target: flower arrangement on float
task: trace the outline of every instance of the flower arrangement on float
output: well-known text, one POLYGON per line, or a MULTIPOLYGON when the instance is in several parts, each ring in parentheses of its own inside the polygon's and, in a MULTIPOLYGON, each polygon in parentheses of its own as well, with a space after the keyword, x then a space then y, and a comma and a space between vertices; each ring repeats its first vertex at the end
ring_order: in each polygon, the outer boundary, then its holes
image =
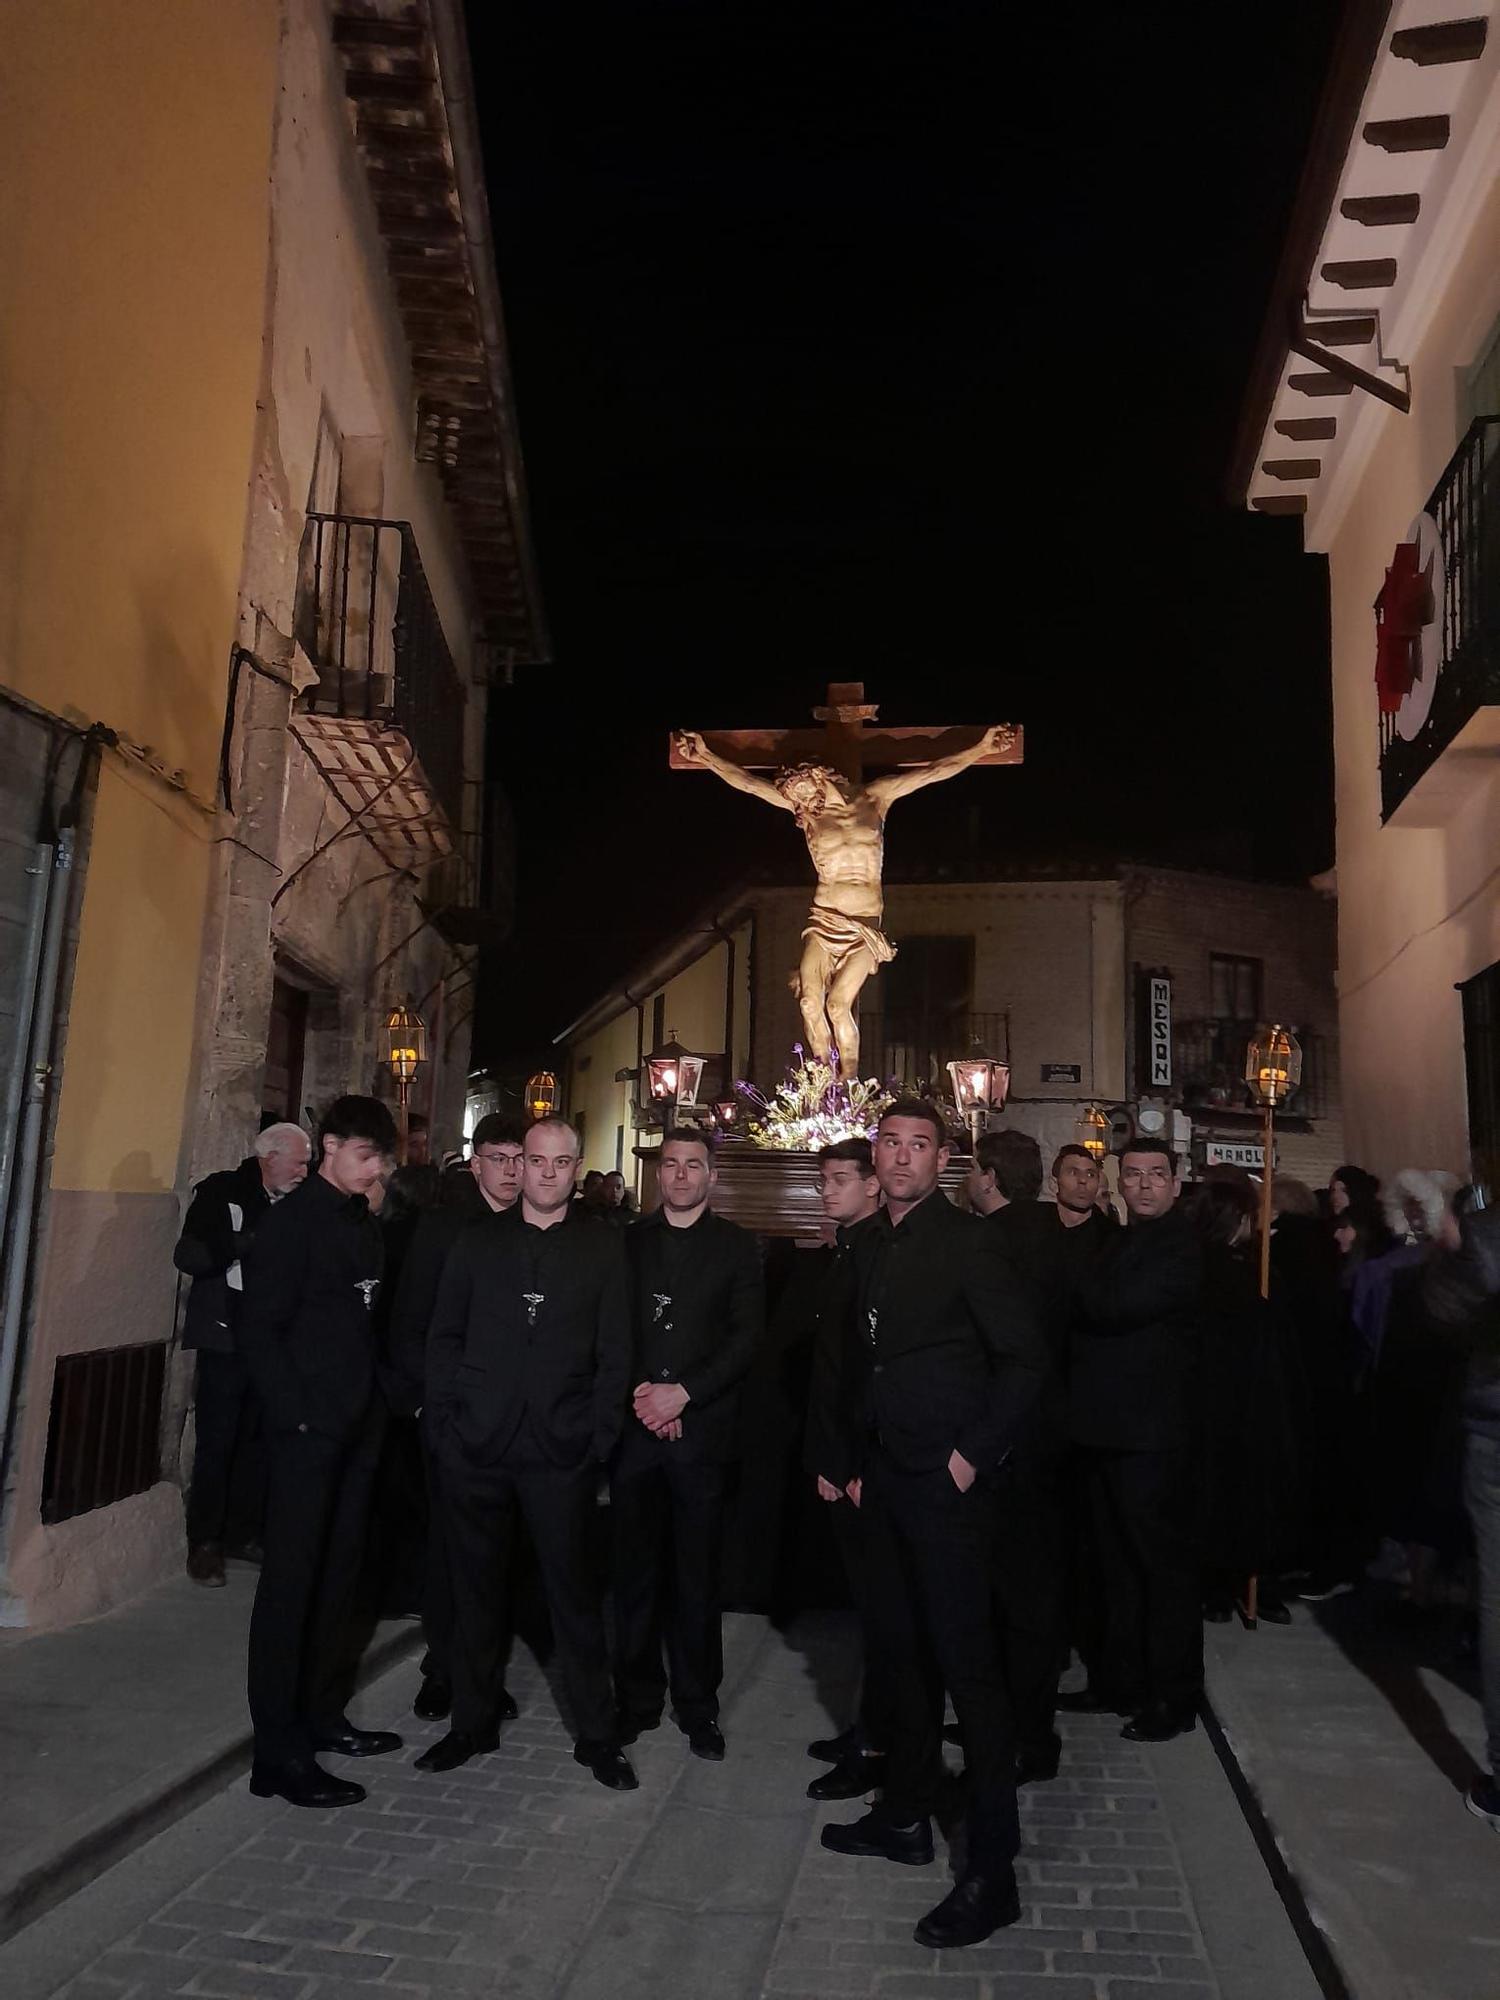
POLYGON ((896 1099, 892 1091, 874 1079, 847 1081, 837 1078, 829 1061, 807 1056, 800 1042, 793 1048, 797 1059, 771 1098, 743 1079, 734 1086, 752 1109, 745 1134, 752 1144, 767 1150, 807 1152, 854 1137, 873 1138, 882 1113, 896 1099))

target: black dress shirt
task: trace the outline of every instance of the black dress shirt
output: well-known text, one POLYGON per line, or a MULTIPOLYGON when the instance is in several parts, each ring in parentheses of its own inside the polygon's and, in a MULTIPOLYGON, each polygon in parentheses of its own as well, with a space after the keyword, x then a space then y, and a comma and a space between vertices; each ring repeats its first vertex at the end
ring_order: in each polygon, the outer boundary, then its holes
POLYGON ((1096 1256, 1082 1264, 1074 1288, 1076 1311, 1070 1350, 1069 1431, 1075 1444, 1114 1450, 1168 1450, 1184 1445, 1193 1434, 1196 1416, 1204 1275, 1201 1242, 1192 1221, 1178 1206, 1156 1219, 1135 1222, 1106 1236, 1096 1256))
POLYGON ((434 1437, 477 1466, 498 1464, 516 1449, 534 1448, 551 1464, 568 1467, 608 1457, 620 1436, 629 1396, 630 1316, 625 1251, 620 1234, 573 1204, 562 1221, 544 1230, 526 1221, 520 1204, 462 1231, 446 1259, 427 1343, 427 1413, 434 1437))
POLYGON ((358 1432, 375 1392, 377 1355, 374 1309, 384 1264, 380 1229, 362 1196, 346 1196, 319 1174, 314 1174, 264 1214, 245 1263, 245 1295, 236 1333, 271 1431, 309 1430, 345 1440, 358 1432))
POLYGON ((1002 1253, 997 1235, 982 1218, 961 1212, 936 1190, 895 1225, 883 1207, 856 1246, 852 1341, 863 1362, 845 1391, 845 1400, 900 1467, 917 1472, 944 1467, 955 1449, 981 1472, 997 1468, 1025 1436, 1032 1406, 1041 1390, 1046 1370, 1045 1341, 1036 1315, 1002 1253))
POLYGON ((631 1228, 624 1238, 631 1266, 633 1302, 632 1386, 643 1381, 680 1384, 690 1395, 681 1417, 682 1437, 669 1443, 655 1438, 631 1413, 621 1450, 625 1459, 639 1460, 667 1450, 685 1460, 728 1461, 737 1451, 739 1392, 764 1330, 765 1306, 760 1256, 755 1237, 743 1228, 707 1210, 687 1228, 673 1226, 660 1209, 631 1228))

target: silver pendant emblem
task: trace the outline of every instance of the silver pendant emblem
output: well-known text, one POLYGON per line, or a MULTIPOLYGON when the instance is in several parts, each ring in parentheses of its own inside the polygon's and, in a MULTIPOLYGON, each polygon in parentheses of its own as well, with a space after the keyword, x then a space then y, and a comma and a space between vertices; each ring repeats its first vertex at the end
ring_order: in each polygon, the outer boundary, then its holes
POLYGON ((365 1279, 356 1281, 356 1287, 362 1294, 367 1311, 372 1311, 374 1298, 379 1289, 380 1279, 365 1279))
POLYGON ((868 1333, 872 1346, 877 1345, 878 1308, 866 1308, 866 1314, 868 1333))
POLYGON ((664 1313, 673 1303, 671 1296, 657 1293, 652 1293, 655 1309, 652 1323, 660 1322, 664 1313))
POLYGON ((528 1292, 522 1295, 527 1308, 527 1323, 531 1326, 536 1325, 538 1309, 545 1301, 545 1295, 537 1292, 528 1292))

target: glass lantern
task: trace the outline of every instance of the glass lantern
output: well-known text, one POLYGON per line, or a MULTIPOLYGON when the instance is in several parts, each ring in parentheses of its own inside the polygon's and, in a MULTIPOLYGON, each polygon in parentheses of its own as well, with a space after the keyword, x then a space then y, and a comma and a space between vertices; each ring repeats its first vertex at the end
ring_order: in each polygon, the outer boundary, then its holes
POLYGON ((1075 1129, 1077 1143, 1083 1146, 1093 1160, 1101 1164, 1110 1151, 1111 1123, 1108 1113, 1096 1104, 1090 1104, 1080 1114, 1075 1129))
POLYGON ((1276 1024, 1259 1030, 1247 1047, 1245 1081, 1259 1106, 1273 1110, 1284 1108, 1301 1083, 1303 1056, 1299 1041, 1288 1029, 1276 1024))
POLYGON ((403 1091, 409 1088, 427 1054, 425 1025, 419 1015, 406 1003, 393 1009, 386 1018, 383 1030, 383 1057, 395 1081, 403 1091))
POLYGON ((542 1070, 532 1075, 527 1081, 525 1089, 526 1110, 532 1119, 536 1120, 550 1116, 557 1106, 557 1080, 555 1074, 549 1070, 542 1070))
POLYGON ((947 1066, 957 1110, 966 1118, 976 1112, 1001 1111, 1005 1106, 1011 1074, 1006 1063, 978 1054, 950 1061, 947 1066))

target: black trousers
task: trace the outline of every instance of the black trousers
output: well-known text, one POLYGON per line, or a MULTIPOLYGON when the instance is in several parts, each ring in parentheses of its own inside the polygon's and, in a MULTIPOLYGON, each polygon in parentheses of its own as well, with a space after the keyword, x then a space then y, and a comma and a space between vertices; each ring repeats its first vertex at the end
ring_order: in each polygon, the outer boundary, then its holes
MULTIPOLYGON (((876 1613, 871 1596, 878 1584, 871 1561, 870 1515, 846 1498, 832 1504, 824 1503, 860 1627, 863 1653, 861 1692, 858 1720, 865 1747, 878 1754, 889 1751, 895 1728, 896 1687, 887 1658, 876 1636, 876 1613)), ((940 1684, 935 1691, 940 1726, 942 1693, 940 1684)))
POLYGON ((1105 1623, 1102 1663, 1104 1687, 1117 1697, 1190 1706, 1201 1696, 1203 1677, 1200 1558, 1194 1531, 1194 1486, 1190 1451, 1092 1452, 1089 1456, 1090 1493, 1104 1587, 1105 1623))
POLYGON ((384 1426, 384 1408, 373 1411, 356 1438, 341 1442, 313 1432, 274 1433, 269 1440, 269 1470, 263 1556, 249 1634, 248 1690, 257 1759, 280 1765, 312 1754, 313 1737, 340 1727, 350 1688, 350 1637, 370 1505, 384 1426))
POLYGON ((186 1531, 189 1544, 222 1543, 238 1546, 261 1539, 266 1487, 266 1453, 259 1405, 245 1363, 237 1354, 200 1349, 197 1354, 195 1390, 195 1451, 186 1509, 186 1531))
POLYGON ((517 1528, 523 1520, 535 1549, 576 1737, 580 1743, 607 1745, 615 1740, 615 1731, 600 1587, 594 1560, 597 1475, 592 1461, 568 1470, 537 1461, 475 1467, 451 1444, 438 1444, 437 1458, 453 1594, 452 1729, 481 1736, 494 1730, 514 1615, 517 1528))
POLYGON ((615 1692, 620 1712, 634 1720, 650 1720, 661 1715, 668 1688, 681 1725, 688 1730, 716 1719, 723 1671, 720 1580, 727 1469, 720 1464, 675 1459, 669 1445, 650 1464, 628 1464, 611 1478, 614 1555, 615 1692))
POLYGON ((1040 1456, 1007 1466, 998 1477, 1000 1516, 994 1547, 995 1594, 1004 1669, 1018 1743, 1024 1751, 1048 1751, 1054 1740, 1058 1683, 1065 1658, 1066 1540, 1064 1507, 1059 1467, 1040 1456))
POLYGON ((422 1601, 422 1623, 426 1651, 421 1671, 451 1688, 453 1681, 453 1650, 456 1619, 445 1508, 440 1471, 433 1446, 424 1426, 421 1433, 422 1453, 428 1502, 426 1559, 422 1601))
POLYGON ((929 1472, 903 1472, 877 1446, 864 1473, 862 1492, 872 1578, 872 1643, 888 1663, 896 1695, 882 1811, 895 1824, 906 1824, 933 1811, 942 1774, 940 1711, 934 1712, 924 1661, 927 1645, 953 1702, 964 1745, 969 1797, 968 1848, 972 1863, 993 1866, 1013 1860, 1019 1845, 1015 1776, 1015 1737, 993 1614, 993 1556, 999 1502, 992 1486, 982 1480, 960 1495, 945 1467, 929 1472))

